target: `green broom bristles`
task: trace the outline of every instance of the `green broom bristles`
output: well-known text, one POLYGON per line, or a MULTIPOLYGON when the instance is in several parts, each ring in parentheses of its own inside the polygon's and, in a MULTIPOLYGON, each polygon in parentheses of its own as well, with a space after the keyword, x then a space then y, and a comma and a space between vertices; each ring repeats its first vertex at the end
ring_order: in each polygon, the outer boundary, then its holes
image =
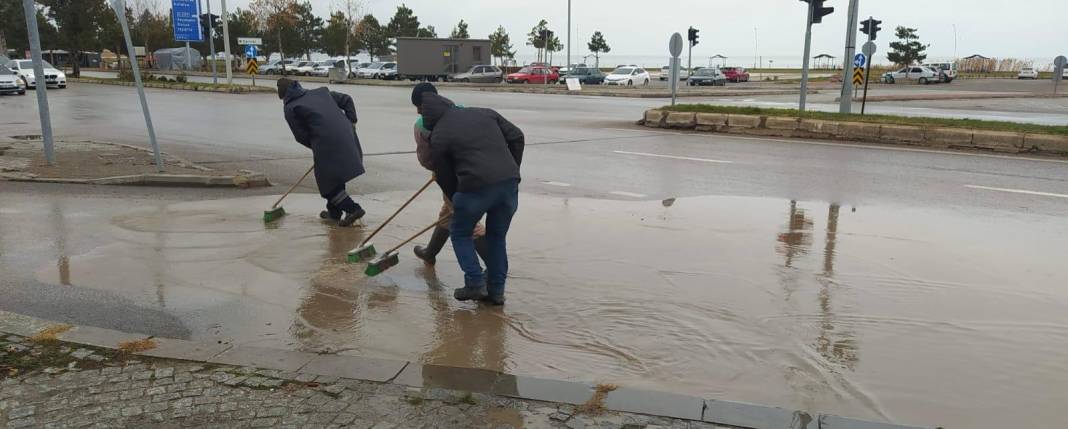
POLYGON ((286 213, 283 207, 278 207, 270 210, 264 211, 263 219, 265 223, 269 223, 274 221, 286 215, 286 213))
POLYGON ((372 277, 377 275, 398 264, 399 262, 399 255, 395 252, 390 252, 383 256, 370 262, 365 269, 365 274, 372 277))
POLYGON ((358 247, 348 252, 347 257, 347 261, 350 263, 355 263, 370 259, 377 255, 377 252, 373 243, 369 243, 358 247))

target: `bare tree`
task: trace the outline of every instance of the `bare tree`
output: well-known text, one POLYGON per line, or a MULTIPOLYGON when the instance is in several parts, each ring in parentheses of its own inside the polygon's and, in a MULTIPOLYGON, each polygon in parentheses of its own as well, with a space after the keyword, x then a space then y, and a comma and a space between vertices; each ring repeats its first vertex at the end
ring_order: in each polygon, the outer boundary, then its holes
POLYGON ((351 68, 351 47, 353 38, 356 33, 358 21, 353 18, 362 16, 363 4, 363 0, 334 0, 337 8, 345 12, 347 23, 347 30, 345 40, 345 50, 347 75, 351 76, 353 72, 351 68))
POLYGON ((267 34, 276 35, 283 76, 285 74, 285 56, 283 46, 283 32, 295 33, 298 17, 298 7, 297 0, 252 0, 249 5, 261 26, 260 30, 267 34))

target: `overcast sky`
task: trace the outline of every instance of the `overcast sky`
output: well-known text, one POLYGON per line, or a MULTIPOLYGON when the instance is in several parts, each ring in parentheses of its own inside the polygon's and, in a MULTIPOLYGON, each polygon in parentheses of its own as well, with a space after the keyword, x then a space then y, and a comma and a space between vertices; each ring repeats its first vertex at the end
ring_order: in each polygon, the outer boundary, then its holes
MULTIPOLYGON (((700 29, 700 41, 693 54, 697 58, 720 54, 737 57, 752 57, 755 50, 765 57, 801 57, 803 46, 805 4, 795 0, 678 0, 656 1, 617 0, 573 0, 572 9, 573 54, 586 54, 585 44, 594 30, 603 31, 614 55, 666 55, 668 37, 675 31, 685 34, 689 25, 700 29)), ((952 57, 954 53, 954 23, 957 30, 957 52, 961 57, 977 53, 992 57, 1045 58, 1068 53, 1068 0, 948 0, 914 1, 860 0, 860 19, 873 16, 884 21, 878 39, 880 58, 884 55, 893 36, 894 27, 900 25, 917 28, 922 42, 931 44, 928 53, 931 57, 952 57)), ((568 0, 406 0, 423 25, 434 25, 443 37, 461 18, 469 22, 472 37, 484 37, 503 24, 521 54, 533 52, 533 48, 525 46, 525 35, 539 18, 546 18, 565 44, 568 0)), ((824 53, 842 56, 848 0, 827 0, 837 10, 813 28, 813 54, 824 53)), ((385 23, 401 2, 392 0, 367 0, 364 7, 385 23)), ((326 16, 340 0, 311 0, 316 14, 326 16)), ((228 7, 247 7, 249 0, 228 0, 228 7)), ((164 4, 169 8, 169 0, 159 0, 164 4)), ((213 0, 213 9, 218 7, 218 0, 213 0)))

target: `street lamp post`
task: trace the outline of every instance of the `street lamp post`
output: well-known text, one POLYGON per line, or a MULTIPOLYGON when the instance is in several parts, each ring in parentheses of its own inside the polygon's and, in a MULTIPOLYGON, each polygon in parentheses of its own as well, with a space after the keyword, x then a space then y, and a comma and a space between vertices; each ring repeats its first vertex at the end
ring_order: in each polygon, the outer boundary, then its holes
POLYGON ((568 6, 567 29, 567 62, 566 66, 570 75, 571 72, 571 27, 572 29, 571 20, 571 0, 568 0, 568 6))

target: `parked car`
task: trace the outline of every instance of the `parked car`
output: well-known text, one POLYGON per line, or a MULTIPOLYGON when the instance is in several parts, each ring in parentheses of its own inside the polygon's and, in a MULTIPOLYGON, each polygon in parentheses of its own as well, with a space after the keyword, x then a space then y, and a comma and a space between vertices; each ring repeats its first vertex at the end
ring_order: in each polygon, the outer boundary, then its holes
POLYGON ((1027 79, 1038 80, 1039 73, 1036 68, 1030 67, 1025 67, 1020 71, 1018 75, 1018 79, 1027 79))
POLYGON ((316 76, 325 77, 329 76, 330 70, 337 67, 344 68, 344 60, 327 60, 316 63, 312 70, 311 75, 316 76))
MULTIPOLYGON (((12 60, 7 63, 6 67, 19 75, 27 88, 35 88, 38 80, 35 76, 32 60, 12 60)), ((43 69, 46 86, 56 86, 59 88, 66 88, 67 82, 65 73, 56 69, 46 61, 42 61, 43 69)))
POLYGON ((941 72, 927 67, 917 66, 909 66, 898 70, 885 73, 882 78, 884 83, 893 84, 899 81, 905 82, 910 81, 915 81, 920 84, 927 84, 939 82, 941 79, 941 72))
POLYGON ((316 67, 317 63, 312 61, 301 61, 291 68, 287 67, 287 73, 294 75, 310 76, 316 67))
POLYGON ((650 75, 647 71, 640 67, 627 66, 615 69, 604 78, 604 84, 609 85, 633 86, 640 85, 648 85, 650 81, 650 75))
POLYGON ((559 83, 566 84, 566 78, 577 78, 581 84, 594 85, 599 85, 604 82, 605 76, 599 69, 591 67, 575 67, 574 70, 565 75, 561 76, 559 83))
POLYGON ((503 73, 501 69, 495 66, 489 65, 475 65, 465 72, 456 74, 450 77, 449 81, 476 83, 500 83, 503 79, 503 73))
POLYGON ((369 67, 373 63, 369 62, 360 62, 358 63, 352 63, 350 70, 350 78, 354 78, 358 77, 358 70, 369 67))
POLYGON ((372 62, 365 67, 361 67, 361 68, 357 70, 357 78, 373 78, 379 70, 385 63, 381 62, 372 62))
POLYGON ((923 67, 930 68, 940 73, 940 81, 947 83, 949 83, 956 79, 957 75, 957 65, 954 63, 933 63, 929 64, 924 64, 923 67))
POLYGON ((743 67, 725 67, 720 69, 728 81, 735 82, 750 82, 750 75, 748 71, 743 67))
POLYGON ((378 69, 377 73, 374 73, 371 77, 376 79, 389 80, 393 80, 397 78, 397 62, 386 62, 378 69))
POLYGON ((291 60, 273 60, 268 63, 263 65, 259 67, 258 72, 260 74, 268 75, 281 74, 282 72, 282 64, 284 64, 287 72, 295 65, 295 61, 291 60))
MULTIPOLYGON (((670 75, 670 66, 665 66, 661 68, 658 78, 661 81, 666 81, 670 75)), ((680 80, 686 80, 690 77, 691 71, 684 68, 680 67, 679 74, 680 80)), ((698 68, 693 69, 697 70, 698 68)))
POLYGON ((515 73, 510 74, 506 76, 507 83, 525 83, 540 84, 557 82, 560 76, 556 70, 543 66, 525 66, 515 73))
POLYGON ((688 79, 688 86, 703 86, 707 85, 716 86, 726 86, 727 79, 725 75, 717 69, 709 67, 696 70, 693 76, 688 79))
POLYGON ((14 94, 25 95, 26 91, 26 84, 17 73, 2 65, 0 65, 0 94, 14 94))
POLYGON ((571 69, 583 68, 587 68, 588 66, 587 65, 583 63, 584 64, 572 64, 569 66, 561 67, 557 67, 557 70, 560 74, 562 76, 566 75, 571 69))

